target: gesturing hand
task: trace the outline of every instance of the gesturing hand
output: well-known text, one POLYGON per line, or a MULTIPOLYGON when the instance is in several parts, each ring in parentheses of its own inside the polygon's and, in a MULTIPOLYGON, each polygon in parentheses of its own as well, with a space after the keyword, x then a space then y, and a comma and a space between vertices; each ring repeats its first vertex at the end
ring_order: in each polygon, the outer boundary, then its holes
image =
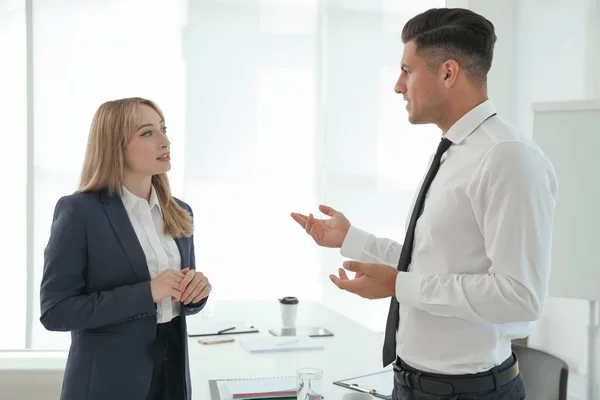
POLYGON ((398 273, 397 269, 391 266, 382 264, 368 264, 355 261, 347 261, 343 263, 344 270, 340 267, 339 272, 340 278, 332 274, 330 278, 335 285, 339 288, 369 299, 376 299, 395 296, 396 278, 398 273), (353 279, 349 279, 344 269, 355 272, 357 276, 353 279))
POLYGON ((337 248, 341 247, 351 224, 347 218, 342 213, 337 211, 330 207, 324 205, 320 205, 319 210, 331 218, 327 219, 315 219, 312 214, 306 215, 295 213, 291 213, 291 217, 310 235, 317 244, 324 247, 337 248))

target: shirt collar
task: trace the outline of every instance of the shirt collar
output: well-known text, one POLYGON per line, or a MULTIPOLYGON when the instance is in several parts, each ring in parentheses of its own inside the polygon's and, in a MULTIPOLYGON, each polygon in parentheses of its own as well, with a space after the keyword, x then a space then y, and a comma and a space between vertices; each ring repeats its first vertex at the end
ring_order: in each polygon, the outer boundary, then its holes
POLYGON ((478 128, 482 123, 496 112, 491 100, 486 100, 469 111, 462 117, 449 129, 445 135, 445 138, 449 139, 454 144, 459 144, 478 128))
POLYGON ((151 188, 151 192, 150 201, 148 202, 144 199, 137 196, 132 193, 124 186, 122 188, 122 200, 124 205, 127 212, 130 213, 136 205, 140 202, 146 203, 151 210, 156 206, 162 215, 162 212, 156 191, 153 185, 151 188))

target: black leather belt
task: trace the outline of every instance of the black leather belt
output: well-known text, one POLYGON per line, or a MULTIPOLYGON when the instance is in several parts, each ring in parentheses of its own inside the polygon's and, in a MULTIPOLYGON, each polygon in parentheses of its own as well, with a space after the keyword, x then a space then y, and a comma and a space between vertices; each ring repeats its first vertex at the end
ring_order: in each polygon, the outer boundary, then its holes
POLYGON ((455 394, 462 394, 486 391, 498 388, 511 381, 519 375, 519 371, 518 360, 513 352, 514 361, 513 365, 502 371, 497 371, 498 366, 484 374, 474 374, 474 376, 462 375, 458 376, 431 374, 424 372, 414 372, 402 368, 400 360, 393 364, 395 379, 398 384, 424 392, 441 396, 455 394))

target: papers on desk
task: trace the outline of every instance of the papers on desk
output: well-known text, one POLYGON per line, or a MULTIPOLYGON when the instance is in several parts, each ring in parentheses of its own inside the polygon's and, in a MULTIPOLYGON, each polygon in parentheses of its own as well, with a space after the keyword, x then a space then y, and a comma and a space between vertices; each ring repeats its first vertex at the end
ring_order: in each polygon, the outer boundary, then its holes
POLYGON ((295 377, 274 377, 272 378, 230 380, 225 382, 223 387, 225 398, 238 399, 252 399, 291 398, 295 399, 297 394, 295 377))
POLYGON ((374 396, 384 399, 391 399, 393 390, 394 380, 393 370, 388 370, 381 372, 334 382, 334 384, 358 391, 368 393, 374 396))
POLYGON ((319 340, 308 337, 255 337, 251 338, 245 338, 237 342, 247 351, 253 353, 290 351, 307 350, 321 350, 325 347, 319 340))

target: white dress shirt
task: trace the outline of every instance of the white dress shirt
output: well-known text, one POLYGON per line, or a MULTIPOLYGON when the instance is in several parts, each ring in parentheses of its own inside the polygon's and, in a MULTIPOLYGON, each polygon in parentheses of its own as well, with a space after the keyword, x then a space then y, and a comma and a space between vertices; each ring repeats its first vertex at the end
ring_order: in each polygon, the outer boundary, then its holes
MULTIPOLYGON (((449 374, 460 374, 481 372, 500 364, 511 355, 511 339, 528 336, 531 323, 541 315, 546 298, 550 271, 551 235, 558 185, 553 165, 533 141, 523 136, 498 116, 492 116, 496 111, 488 100, 470 111, 454 124, 444 136, 453 143, 443 157, 441 166, 427 194, 423 213, 417 222, 411 264, 407 272, 399 272, 396 282, 396 296, 399 302, 400 321, 397 336, 397 355, 413 367, 430 372, 449 374)), ((397 268, 402 245, 392 240, 379 238, 351 226, 340 250, 343 256, 365 262, 388 264, 397 268)))
MULTIPOLYGON (((145 255, 151 279, 155 278, 161 273, 167 269, 181 270, 181 258, 177 245, 172 237, 164 234, 164 223, 161 208, 154 187, 152 187, 150 201, 137 197, 124 187, 122 200, 139 242, 145 255)), ((167 323, 180 314, 180 302, 172 302, 171 298, 167 297, 157 303, 157 323, 167 323)))

